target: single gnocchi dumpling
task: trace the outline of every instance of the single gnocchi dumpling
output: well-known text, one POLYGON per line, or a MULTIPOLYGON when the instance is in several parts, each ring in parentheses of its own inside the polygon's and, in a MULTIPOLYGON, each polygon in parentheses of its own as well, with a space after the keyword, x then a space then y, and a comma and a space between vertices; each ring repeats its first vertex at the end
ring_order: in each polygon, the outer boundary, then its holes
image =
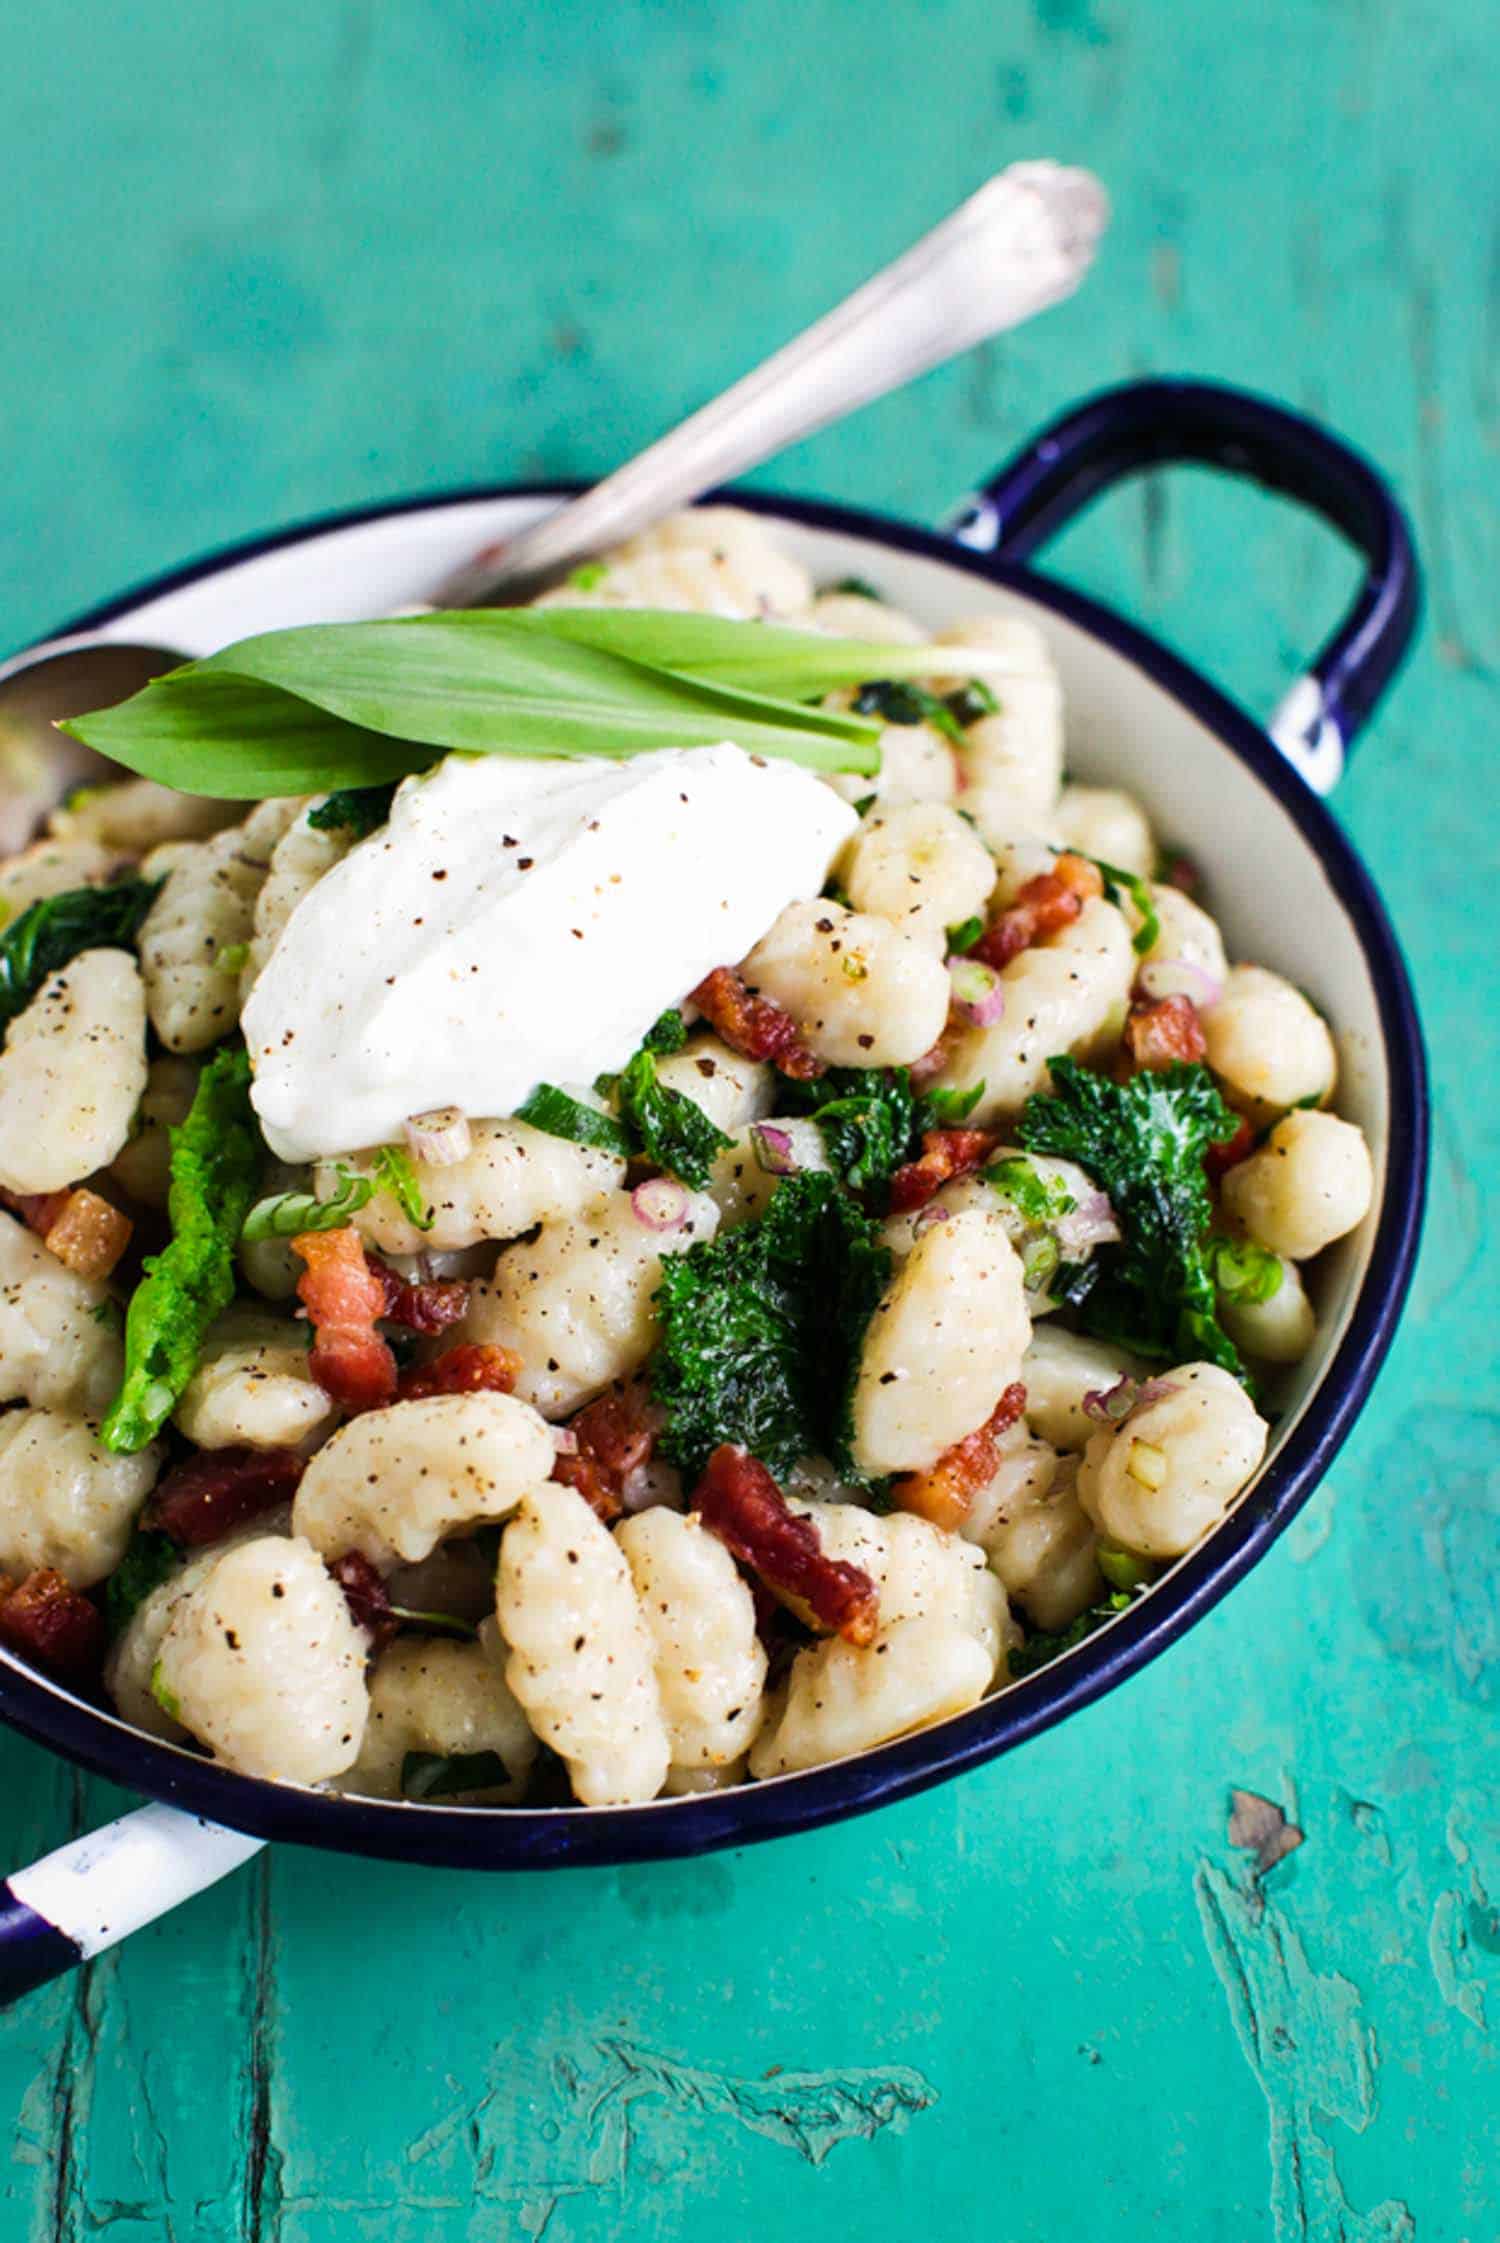
POLYGON ((1006 1441, 991 1481, 973 1499, 962 1532, 980 1543, 1009 1598, 1021 1606, 1033 1626, 1048 1632, 1059 1631, 1101 1597, 1105 1586, 1096 1559, 1096 1533, 1077 1497, 1075 1462, 1018 1429, 1006 1441))
POLYGON ((1237 1380, 1216 1365, 1195 1362, 1167 1372, 1154 1398, 1141 1402, 1118 1427, 1100 1430, 1090 1440, 1079 1469, 1078 1490, 1082 1506, 1108 1542, 1150 1559, 1171 1559, 1188 1551, 1226 1514, 1261 1462, 1270 1430, 1237 1380))
POLYGON ((186 1557, 173 1573, 146 1594, 110 1648, 103 1673, 107 1694, 123 1718, 147 1733, 173 1741, 182 1741, 189 1733, 164 1708, 150 1687, 160 1648, 176 1604, 188 1593, 198 1587, 228 1552, 246 1542, 290 1534, 291 1504, 276 1506, 210 1546, 186 1557))
POLYGON ((570 1488, 551 1482, 528 1491, 502 1540, 496 1602, 500 1630, 510 1650, 505 1677, 537 1735, 567 1762, 575 1794, 585 1805, 628 1804, 657 1796, 672 1758, 656 1673, 655 1650, 624 1553, 581 1496, 570 1488))
POLYGON ((166 1711, 228 1767, 246 1775, 307 1785, 319 1785, 347 1770, 359 1755, 368 1715, 366 1672, 368 1638, 352 1617, 347 1600, 311 1545, 294 1537, 258 1536, 228 1551, 173 1605, 153 1672, 152 1690, 166 1711))
POLYGON ((33 904, 81 887, 105 883, 117 874, 121 864, 121 852, 98 841, 84 837, 74 839, 46 838, 38 841, 0 865, 0 925, 9 925, 33 904))
POLYGON ((808 1501, 796 1506, 816 1524, 822 1549, 833 1559, 859 1566, 876 1585, 880 1633, 905 1620, 942 1617, 962 1624, 986 1652, 993 1676, 1004 1654, 1021 1636, 1011 1619, 1003 1586, 986 1564, 985 1552, 975 1541, 914 1514, 899 1511, 880 1518, 855 1503, 808 1501))
MULTIPOLYGON (((1150 892, 1158 929, 1140 964, 1145 986, 1154 997, 1183 993, 1200 1008, 1207 1008, 1222 996, 1229 971, 1222 935, 1213 917, 1181 890, 1167 883, 1152 883, 1150 892)), ((1127 897, 1124 907, 1133 932, 1143 923, 1132 900, 1127 897)))
POLYGON ((186 852, 171 869, 141 928, 138 944, 152 1026, 169 1051, 181 1054, 204 1051, 231 1031, 238 1020, 241 955, 252 934, 256 901, 270 869, 273 850, 300 807, 294 800, 274 799, 261 804, 244 823, 216 835, 186 852))
POLYGON ((426 1558, 444 1538, 508 1516, 529 1487, 548 1478, 557 1454, 550 1430, 526 1402, 512 1395, 484 1392, 405 1401, 364 1413, 338 1431, 311 1460, 299 1483, 294 1505, 294 1531, 330 1561, 356 1550, 381 1569, 426 1558))
POLYGON ((147 1081, 145 995, 134 959, 121 949, 85 950, 48 978, 10 1029, 0 1059, 0 1186, 23 1196, 62 1190, 112 1162, 126 1143, 147 1081))
POLYGON ((244 804, 187 794, 152 780, 135 779, 83 789, 50 815, 48 833, 68 840, 87 839, 130 855, 143 856, 165 842, 199 840, 241 820, 244 804))
POLYGON ((74 1588, 86 1589, 105 1579, 123 1559, 135 1516, 157 1478, 164 1453, 157 1443, 125 1457, 105 1450, 92 1423, 54 1410, 23 1407, 0 1415, 0 1573, 21 1577, 36 1569, 55 1568, 74 1588))
POLYGON ((338 1417, 336 1406, 311 1374, 305 1327, 252 1308, 236 1308, 226 1313, 206 1335, 196 1369, 173 1414, 178 1429, 203 1450, 243 1446, 259 1449, 299 1448, 327 1430, 338 1417))
POLYGON ((1106 1394, 1124 1378, 1145 1377, 1145 1366, 1128 1352, 1112 1344, 1050 1322, 1035 1325, 1019 1374, 1027 1389, 1025 1416, 1031 1430, 1055 1449, 1081 1452, 1099 1429, 1099 1419, 1091 1417, 1084 1404, 1089 1394, 1106 1394))
POLYGON ((684 1194, 683 1215, 669 1230, 656 1227, 639 1212, 631 1195, 617 1191, 585 1215, 570 1221, 544 1223, 535 1238, 514 1245, 500 1255, 492 1280, 474 1286, 467 1315, 454 1334, 461 1340, 505 1346, 518 1356, 522 1366, 514 1391, 550 1420, 568 1416, 615 1381, 630 1377, 644 1362, 654 1342, 657 1325, 654 1298, 660 1284, 663 1259, 715 1235, 719 1209, 706 1193, 684 1194))
POLYGON ((821 1129, 811 1117, 781 1117, 754 1123, 733 1133, 730 1144, 716 1156, 709 1173, 708 1190, 719 1210, 721 1230, 731 1229, 765 1212, 776 1189, 792 1174, 829 1172, 831 1167, 821 1129))
POLYGON ((406 1756, 417 1753, 459 1758, 493 1754, 506 1773, 504 1782, 443 1795, 444 1803, 510 1804, 522 1798, 539 1748, 528 1720, 503 1678, 504 1653, 492 1615, 472 1642, 413 1636, 399 1638, 379 1657, 369 1684, 369 1714, 359 1757, 337 1783, 339 1791, 378 1798, 400 1798, 406 1756))
MULTIPOLYGON (((487 1241, 513 1239, 537 1224, 571 1217, 604 1200, 623 1182, 626 1162, 614 1155, 558 1137, 514 1119, 471 1123, 469 1152, 460 1160, 440 1165, 414 1158, 412 1164, 417 1190, 432 1220, 425 1232, 410 1220, 393 1194, 380 1190, 351 1218, 360 1235, 384 1255, 461 1250, 487 1241)), ((341 1170, 363 1176, 373 1172, 376 1153, 367 1151, 317 1163, 314 1186, 322 1199, 337 1197, 341 1170)))
POLYGON ((1279 1259, 1280 1278, 1274 1291, 1265 1300, 1236 1300, 1221 1294, 1218 1303, 1219 1321, 1236 1346, 1261 1364, 1281 1366, 1296 1363, 1307 1354, 1316 1336, 1316 1318, 1298 1267, 1282 1255, 1279 1259))
POLYGON ((1127 1011, 1136 962, 1127 925, 1117 907, 1097 897, 1086 903, 1079 917, 1049 941, 1022 951, 1004 967, 999 978, 1004 994, 1004 1014, 994 1026, 966 1028, 952 1043, 940 1080, 946 1088, 981 1092, 970 1118, 976 1127, 1014 1119, 1030 1096, 1052 1087, 1047 1061, 1063 1052, 1086 1062, 1102 1059, 1117 1044, 1127 1011))
MULTIPOLYGON (((880 759, 878 772, 872 775, 843 773, 828 775, 826 784, 852 805, 872 796, 883 810, 914 803, 952 802, 959 792, 959 774, 951 742, 931 724, 921 722, 913 724, 890 724, 882 730, 878 744, 880 759)), ((846 692, 826 696, 823 706, 847 708, 853 697, 846 692)))
POLYGON ((922 1233, 874 1310, 865 1335, 853 1397, 853 1454, 861 1470, 874 1474, 927 1469, 949 1448, 987 1421, 1005 1389, 1017 1379, 1030 1332, 1021 1264, 998 1213, 966 1210, 922 1233))
POLYGON ((623 1522, 616 1531, 616 1542, 624 1552, 653 1648, 656 1679, 674 1768, 728 1766, 747 1751, 760 1727, 767 1658, 757 1634, 754 1601, 726 1546, 695 1517, 657 1506, 623 1522))
POLYGON ((1327 1024, 1301 992, 1280 976, 1254 965, 1239 965, 1228 973, 1220 999, 1203 1013, 1203 1028, 1209 1063, 1231 1102, 1260 1124, 1270 1120, 1285 1109, 1329 1097, 1337 1080, 1337 1055, 1327 1024))
POLYGON ((940 957, 886 921, 822 898, 789 905, 743 964, 744 980, 791 1015, 812 1050, 831 1065, 857 1067, 906 1065, 923 1056, 937 1041, 948 1015, 949 978, 940 957))
POLYGON ((814 591, 807 569, 779 549, 770 530, 752 513, 731 507, 703 506, 673 514, 609 552, 589 568, 586 582, 575 578, 543 596, 537 605, 624 606, 694 611, 734 618, 793 617, 810 606, 814 591))
POLYGON ((836 869, 854 910, 884 919, 941 956, 946 952, 948 930, 983 912, 995 883, 995 863, 974 828, 944 803, 922 803, 871 812, 848 843, 836 869))
POLYGON ((121 1383, 124 1359, 119 1316, 104 1285, 67 1269, 26 1227, 8 1213, 0 1212, 0 1402, 16 1401, 101 1418, 121 1383))
MULTIPOLYGON (((1063 710, 1060 684, 1041 631, 1020 616, 983 616, 960 620, 937 635, 934 657, 947 645, 982 650, 995 659, 984 668, 983 678, 998 702, 998 708, 965 728, 959 759, 964 781, 966 808, 970 793, 998 812, 1050 819, 1059 798, 1063 767, 1063 710)), ((946 691, 966 680, 935 679, 935 690, 946 691)))
POLYGON ((983 1698, 994 1672, 988 1653, 972 1633, 952 1619, 935 1616, 898 1621, 863 1649, 837 1638, 797 1654, 784 1698, 751 1750, 750 1773, 761 1780, 847 1758, 968 1710, 983 1698))
POLYGON ((723 1132, 732 1133, 772 1112, 778 1078, 770 1065, 745 1058, 708 1031, 693 1033, 679 1051, 656 1059, 657 1083, 690 1099, 723 1132))
POLYGON ((1374 1186, 1373 1166, 1365 1139, 1357 1126, 1332 1114, 1314 1110, 1294 1110, 1278 1122, 1261 1148, 1226 1174, 1222 1189, 1223 1204, 1257 1241, 1279 1255, 1298 1262, 1308 1260, 1359 1225, 1371 1205, 1374 1186))
POLYGON ((1055 808, 1054 821, 1068 849, 1148 879, 1157 861, 1156 845, 1146 814, 1132 796, 1119 789, 1079 785, 1065 786, 1055 808))
POLYGON ((818 594, 806 616, 797 618, 798 625, 807 624, 827 635, 888 645, 924 643, 927 635, 922 626, 904 612, 877 598, 853 590, 836 588, 818 594))

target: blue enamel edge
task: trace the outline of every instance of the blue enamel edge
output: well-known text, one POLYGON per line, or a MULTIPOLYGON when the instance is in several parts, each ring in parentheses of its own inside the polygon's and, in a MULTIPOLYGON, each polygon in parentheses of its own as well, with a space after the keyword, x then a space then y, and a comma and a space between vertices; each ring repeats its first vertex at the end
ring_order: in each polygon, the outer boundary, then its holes
MULTIPOLYGON (((138 1733, 41 1678, 0 1664, 0 1719, 95 1773, 262 1838, 436 1866, 507 1868, 602 1866, 685 1856, 784 1836, 910 1796, 1009 1750, 1115 1687, 1178 1639, 1251 1569, 1308 1498, 1347 1436, 1388 1351, 1409 1286, 1421 1230, 1428 1160, 1428 1084, 1420 1028, 1402 954, 1372 881, 1336 824, 1251 717, 1167 648, 1109 610, 1037 571, 970 552, 947 537, 866 511, 738 490, 715 497, 934 560, 1043 605, 1092 634, 1182 703, 1270 790, 1318 856, 1359 941, 1376 994, 1388 1073, 1390 1120, 1386 1175, 1370 1262, 1343 1339, 1303 1417, 1249 1499, 1151 1596, 1059 1661, 958 1718, 845 1763, 713 1795, 620 1809, 462 1809, 348 1801, 240 1776, 138 1733)), ((505 497, 569 495, 571 483, 471 487, 322 515, 271 535, 225 547, 91 610, 58 630, 80 632, 231 564, 343 527, 415 511, 505 497)))
POLYGON ((0 1880, 0 2008, 76 1967, 84 1957, 78 1945, 15 1895, 9 1884, 0 1880))

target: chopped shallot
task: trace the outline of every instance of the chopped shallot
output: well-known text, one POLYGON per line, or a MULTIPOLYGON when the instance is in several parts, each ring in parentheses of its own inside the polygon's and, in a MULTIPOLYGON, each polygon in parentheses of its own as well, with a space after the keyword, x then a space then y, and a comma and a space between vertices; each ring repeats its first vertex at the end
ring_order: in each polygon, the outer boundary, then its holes
POLYGON ((460 1108, 449 1106, 409 1117, 404 1125, 407 1145, 413 1159, 434 1167, 452 1165, 468 1157, 472 1143, 469 1121, 460 1108))

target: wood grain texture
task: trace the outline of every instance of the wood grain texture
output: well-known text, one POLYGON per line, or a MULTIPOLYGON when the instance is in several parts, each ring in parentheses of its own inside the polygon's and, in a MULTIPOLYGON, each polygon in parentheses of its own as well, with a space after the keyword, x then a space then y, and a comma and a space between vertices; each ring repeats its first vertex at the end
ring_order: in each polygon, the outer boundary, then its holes
MULTIPOLYGON (((830 0, 577 10, 491 0, 245 0, 232 10, 153 0, 127 12, 36 0, 8 21, 0 102, 11 184, 0 329, 0 643, 18 642, 74 608, 192 551, 318 508, 488 476, 601 470, 803 322, 1010 156, 1055 152, 1096 166, 1119 210, 1099 276, 1077 303, 809 444, 760 479, 934 519, 1035 422, 1087 388, 1145 369, 1235 377, 1325 414, 1389 468, 1416 513, 1432 587, 1425 641, 1338 799, 1402 926, 1421 990, 1438 1079, 1435 1201, 1414 1304, 1379 1392, 1330 1481, 1266 1565, 1176 1652, 1099 1706, 999 1766, 866 1822, 753 1853, 666 1868, 499 1881, 281 1853, 0 2023, 0 2081, 15 2122, 0 2180, 0 2238, 184 2243, 457 2243, 511 2236, 857 2236, 1261 2238, 1284 2243, 1484 2243, 1496 2233, 1493 2116, 1500 2094, 1500 1827, 1492 1781, 1500 1664, 1493 931, 1500 550, 1500 192, 1493 9, 1484 0, 942 1, 875 12, 830 0), (1231 1784, 1278 1799, 1307 1839, 1258 1889, 1225 1838, 1231 1784)), ((1263 709, 1331 621, 1352 576, 1346 555, 1295 511, 1188 473, 1141 484, 1072 532, 1053 564, 1149 621, 1263 709)), ((0 1740, 5 1860, 29 1858, 119 1802, 19 1740, 0 1740)))

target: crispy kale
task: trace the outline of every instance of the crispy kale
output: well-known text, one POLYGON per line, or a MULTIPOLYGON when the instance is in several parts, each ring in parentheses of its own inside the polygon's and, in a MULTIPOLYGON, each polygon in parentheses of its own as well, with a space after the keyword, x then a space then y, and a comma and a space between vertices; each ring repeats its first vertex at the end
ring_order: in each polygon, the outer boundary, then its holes
POLYGON ((364 838, 388 822, 396 788, 396 781, 385 784, 337 790, 308 812, 307 823, 313 829, 323 831, 349 831, 356 840, 364 838))
POLYGON ((1063 1056, 1050 1061, 1054 1092, 1029 1099, 1016 1132, 1027 1150, 1074 1161, 1083 1167, 1109 1197, 1123 1235, 1120 1243, 1102 1247, 1091 1265, 1098 1273, 1077 1306, 1082 1328, 1155 1360, 1208 1360, 1245 1379, 1238 1352, 1217 1322, 1213 1265, 1206 1235, 1212 1210, 1202 1159, 1209 1145, 1229 1139, 1237 1124, 1203 1065, 1181 1065, 1116 1083, 1063 1056))
POLYGON ((890 1255, 878 1242, 878 1227, 825 1173, 803 1174, 782 1182, 762 1217, 666 1260, 657 1301, 661 1334, 651 1370, 653 1393, 668 1415, 662 1445, 670 1460, 695 1477, 721 1442, 741 1444, 778 1476, 810 1452, 828 1456, 851 1477, 849 1410, 853 1378, 866 1325, 889 1277, 890 1255))
POLYGON ((629 1158, 638 1155, 675 1175, 696 1190, 705 1187, 714 1158, 732 1143, 691 1098, 658 1080, 657 1057, 681 1050, 688 1034, 680 1011, 670 1008, 657 1019, 621 1074, 599 1078, 596 1089, 614 1100, 616 1115, 605 1114, 553 1085, 542 1083, 516 1112, 516 1118, 546 1132, 629 1158))
POLYGON ((1063 1630, 1053 1633, 1030 1633, 1022 1644, 1012 1649, 1008 1655, 1011 1680, 1017 1680, 1036 1671, 1086 1639, 1109 1620, 1130 1606, 1134 1599, 1130 1591, 1116 1590, 1083 1612, 1063 1630))
POLYGON ((186 1120, 171 1132, 169 1214, 172 1236, 161 1254, 149 1260, 127 1308, 124 1380, 100 1431, 103 1444, 116 1454, 134 1453, 147 1445, 166 1421, 195 1371, 204 1333, 234 1296, 234 1251, 254 1197, 263 1153, 249 1100, 250 1060, 242 1048, 220 1050, 203 1070, 186 1120))
POLYGON ((982 1095, 982 1084, 969 1092, 932 1091, 920 1096, 913 1090, 906 1067, 860 1069, 840 1068, 807 1083, 785 1082, 781 1087, 782 1102, 799 1108, 817 1123, 832 1169, 851 1190, 872 1192, 879 1201, 895 1169, 919 1152, 924 1132, 961 1122, 982 1095))

